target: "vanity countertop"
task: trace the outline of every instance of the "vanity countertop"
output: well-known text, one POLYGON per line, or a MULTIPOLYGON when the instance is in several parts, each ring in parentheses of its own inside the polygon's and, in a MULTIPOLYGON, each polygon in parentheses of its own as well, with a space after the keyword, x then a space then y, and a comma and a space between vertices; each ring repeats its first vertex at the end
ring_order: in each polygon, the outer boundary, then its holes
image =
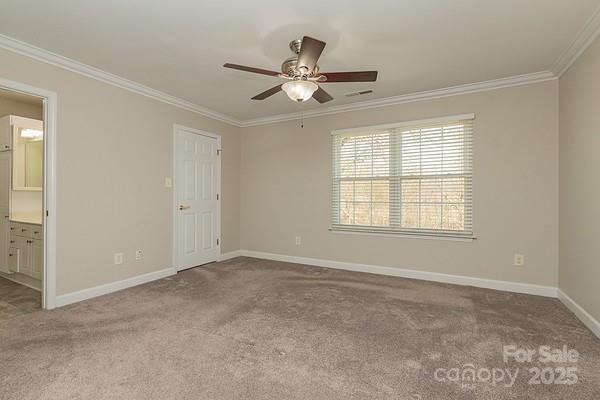
POLYGON ((13 213, 10 218, 10 221, 17 222, 32 224, 41 225, 42 223, 42 215, 38 213, 13 213))

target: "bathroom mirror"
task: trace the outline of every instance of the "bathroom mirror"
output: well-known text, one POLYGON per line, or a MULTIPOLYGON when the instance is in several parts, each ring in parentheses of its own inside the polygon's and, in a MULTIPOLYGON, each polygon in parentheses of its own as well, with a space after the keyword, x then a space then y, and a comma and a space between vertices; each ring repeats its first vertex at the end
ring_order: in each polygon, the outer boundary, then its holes
POLYGON ((41 191, 43 183, 43 156, 44 152, 43 137, 43 122, 41 121, 23 118, 19 118, 13 126, 12 158, 13 176, 12 185, 14 190, 41 191))

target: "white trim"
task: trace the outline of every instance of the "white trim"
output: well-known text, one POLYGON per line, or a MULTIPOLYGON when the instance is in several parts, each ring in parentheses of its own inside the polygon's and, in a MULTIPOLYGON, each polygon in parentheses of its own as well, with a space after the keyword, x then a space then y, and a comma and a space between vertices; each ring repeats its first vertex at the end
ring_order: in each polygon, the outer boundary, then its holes
POLYGON ((241 127, 249 127, 299 119, 340 113, 395 105, 420 101, 436 99, 497 89, 543 82, 557 79, 555 75, 549 71, 542 71, 540 72, 486 81, 455 86, 446 88, 400 95, 392 97, 376 99, 343 105, 320 108, 305 111, 302 113, 298 112, 245 120, 241 121, 241 127))
POLYGON ((225 253, 221 254, 219 259, 217 260, 220 261, 224 261, 238 257, 242 256, 242 254, 241 250, 234 250, 236 251, 232 251, 225 253))
POLYGON ((177 193, 177 186, 179 183, 177 179, 177 133, 181 130, 200 135, 216 139, 219 152, 216 164, 217 193, 219 194, 219 199, 217 202, 217 209, 216 234, 219 241, 217 248, 216 261, 221 261, 221 255, 222 242, 221 233, 221 218, 222 188, 221 180, 222 168, 222 144, 221 135, 216 134, 178 124, 173 124, 173 139, 172 188, 172 227, 173 231, 172 236, 172 263, 174 270, 179 271, 178 246, 178 211, 177 206, 178 202, 177 193))
POLYGON ((162 92, 149 87, 88 65, 18 40, 5 35, 0 35, 0 48, 6 50, 80 74, 85 76, 132 92, 144 96, 214 119, 223 122, 236 126, 240 126, 240 121, 235 118, 219 112, 200 106, 188 101, 162 92))
POLYGON ((570 310, 600 339, 600 322, 598 321, 582 307, 571 298, 564 292, 560 289, 558 289, 558 299, 570 310))
POLYGON ((56 305, 59 307, 89 299, 111 293, 128 288, 164 278, 175 274, 176 273, 173 267, 169 267, 161 270, 143 274, 128 278, 123 280, 89 288, 58 296, 56 299, 56 305))
POLYGON ((450 116, 444 116, 440 117, 417 120, 401 121, 396 123, 367 126, 357 127, 355 128, 339 129, 331 131, 331 135, 333 136, 345 134, 362 133, 365 131, 372 131, 385 130, 406 127, 415 127, 427 125, 442 124, 448 122, 452 122, 468 120, 475 120, 475 113, 468 113, 470 114, 465 114, 450 116))
POLYGON ((555 287, 513 282, 446 274, 400 268, 379 266, 311 258, 276 254, 256 251, 240 250, 240 252, 243 256, 322 267, 352 271, 407 278, 483 288, 535 295, 550 297, 557 297, 557 291, 555 287))
POLYGON ((436 234, 435 233, 429 234, 420 234, 417 232, 412 233, 408 232, 404 233, 398 231, 396 232, 376 232, 349 228, 345 229, 331 227, 327 229, 333 234, 352 235, 367 236, 384 237, 399 238, 397 237, 412 239, 439 240, 445 241, 468 242, 472 242, 477 239, 475 236, 468 236, 436 234))
POLYGON ((577 35, 575 39, 556 61, 551 70, 557 77, 561 77, 593 42, 600 34, 600 7, 598 7, 577 35))
MULTIPOLYGON (((9 51, 41 61, 132 92, 217 120, 239 127, 247 127, 300 119, 303 115, 298 112, 243 120, 209 109, 180 98, 170 95, 116 75, 18 40, 5 35, 0 35, 0 48, 9 51)), ((306 118, 381 107, 440 98, 502 88, 536 83, 556 79, 556 75, 549 71, 543 71, 533 73, 480 82, 454 86, 446 88, 406 94, 402 95, 310 110, 303 112, 306 118)))
POLYGON ((56 305, 56 233, 57 210, 56 197, 56 153, 57 131, 57 93, 25 84, 0 78, 0 87, 36 97, 42 98, 44 103, 44 121, 46 130, 44 144, 45 155, 44 174, 44 210, 48 211, 48 216, 44 215, 43 244, 44 250, 44 260, 42 290, 42 307, 46 309, 53 309, 56 305))

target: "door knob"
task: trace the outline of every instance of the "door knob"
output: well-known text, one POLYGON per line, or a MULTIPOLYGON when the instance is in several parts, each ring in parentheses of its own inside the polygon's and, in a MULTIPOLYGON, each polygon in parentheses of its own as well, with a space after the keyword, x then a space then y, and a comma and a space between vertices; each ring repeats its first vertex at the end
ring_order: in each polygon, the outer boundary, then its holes
POLYGON ((179 210, 185 210, 190 208, 190 206, 188 205, 180 205, 179 208, 179 210))

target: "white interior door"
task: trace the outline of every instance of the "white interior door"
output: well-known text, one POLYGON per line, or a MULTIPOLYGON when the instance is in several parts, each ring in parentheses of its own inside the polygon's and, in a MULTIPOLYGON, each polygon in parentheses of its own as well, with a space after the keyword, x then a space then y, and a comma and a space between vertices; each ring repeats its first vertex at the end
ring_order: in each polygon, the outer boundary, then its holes
POLYGON ((184 128, 176 129, 175 147, 175 183, 177 216, 176 227, 177 231, 175 247, 177 252, 176 262, 177 270, 181 270, 205 264, 217 260, 219 251, 218 204, 219 198, 218 187, 220 180, 220 168, 218 156, 219 142, 217 138, 198 134, 184 128))

